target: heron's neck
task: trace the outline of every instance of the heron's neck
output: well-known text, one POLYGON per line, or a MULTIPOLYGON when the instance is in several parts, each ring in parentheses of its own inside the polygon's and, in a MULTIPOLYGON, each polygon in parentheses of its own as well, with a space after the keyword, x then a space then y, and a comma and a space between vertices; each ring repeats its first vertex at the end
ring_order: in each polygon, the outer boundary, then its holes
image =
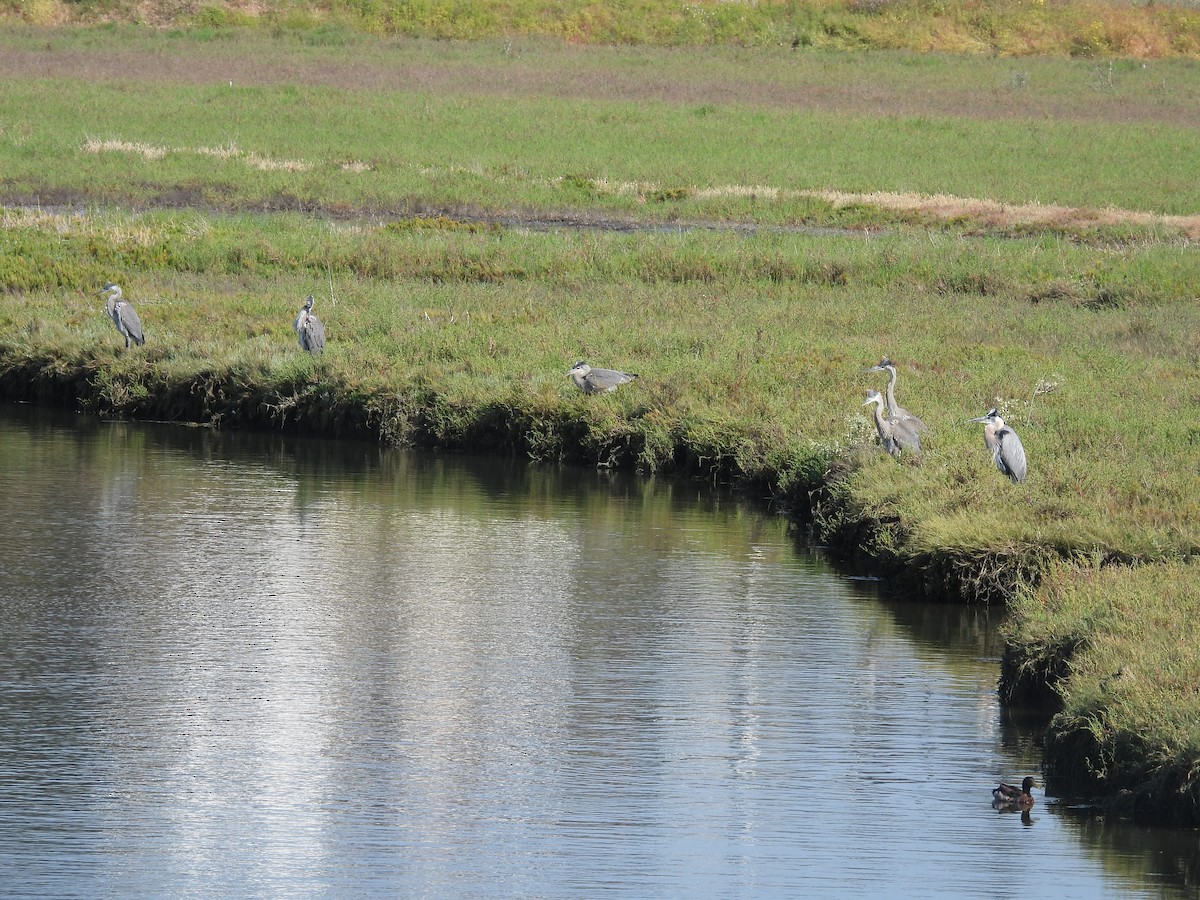
POLYGON ((889 381, 886 390, 886 395, 890 411, 896 404, 894 393, 894 389, 897 379, 897 369, 893 366, 888 366, 889 376, 889 381))
POLYGON ((999 429, 994 423, 988 423, 985 427, 985 444, 992 452, 994 457, 998 458, 1000 451, 1000 444, 997 436, 999 429))
POLYGON ((882 404, 876 403, 873 406, 873 413, 876 426, 881 437, 886 436, 887 433, 886 424, 882 414, 881 405, 882 404))

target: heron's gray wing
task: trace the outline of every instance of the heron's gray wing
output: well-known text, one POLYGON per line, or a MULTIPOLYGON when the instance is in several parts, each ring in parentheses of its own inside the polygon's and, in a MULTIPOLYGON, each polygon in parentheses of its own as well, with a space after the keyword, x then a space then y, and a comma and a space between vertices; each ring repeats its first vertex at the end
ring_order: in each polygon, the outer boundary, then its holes
POLYGON ((893 437, 899 446, 919 455, 921 451, 920 442, 920 436, 913 424, 911 418, 893 418, 889 420, 893 437))
POLYGON ((141 346, 144 342, 142 326, 139 317, 131 304, 127 302, 121 302, 117 308, 124 331, 133 342, 141 346))
POLYGON ((1000 442, 999 460, 1005 465, 1005 473, 1015 482, 1024 482, 1027 472, 1026 457, 1022 442, 1015 432, 1006 427, 997 435, 1000 442))
POLYGON ((917 432, 928 433, 929 429, 921 420, 906 409, 898 405, 888 407, 890 414, 895 418, 902 420, 913 430, 917 432))
POLYGON ((326 341, 324 324, 315 316, 310 314, 304 329, 304 340, 307 345, 306 348, 309 352, 319 352, 324 350, 326 341))
POLYGON ((637 375, 616 370, 592 368, 585 378, 598 390, 613 390, 618 386, 632 381, 637 375))

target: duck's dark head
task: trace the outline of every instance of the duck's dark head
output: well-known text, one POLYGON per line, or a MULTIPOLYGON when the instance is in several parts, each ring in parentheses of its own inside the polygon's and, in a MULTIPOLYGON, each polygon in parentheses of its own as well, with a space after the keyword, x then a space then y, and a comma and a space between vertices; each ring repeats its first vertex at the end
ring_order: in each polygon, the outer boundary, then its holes
POLYGON ((1034 779, 1027 775, 1023 780, 1021 785, 1022 793, 1026 794, 1030 794, 1032 789, 1035 785, 1034 779))

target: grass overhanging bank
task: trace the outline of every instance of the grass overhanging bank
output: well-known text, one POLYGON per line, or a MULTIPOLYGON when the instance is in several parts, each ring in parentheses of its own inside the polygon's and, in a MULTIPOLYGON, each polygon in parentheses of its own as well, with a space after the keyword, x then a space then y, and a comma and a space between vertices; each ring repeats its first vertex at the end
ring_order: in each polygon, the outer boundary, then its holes
MULTIPOLYGON (((958 118, 906 120, 861 107, 861 120, 836 134, 819 110, 763 113, 764 105, 692 103, 665 91, 651 116, 627 99, 543 97, 544 84, 499 107, 456 80, 418 96, 392 86, 309 90, 281 84, 231 91, 118 77, 19 77, 2 88, 0 255, 0 395, 62 399, 101 413, 369 436, 428 447, 481 449, 733 481, 810 513, 818 533, 931 595, 1011 603, 1016 615, 1003 689, 1016 702, 1033 686, 1062 706, 1049 737, 1049 764, 1084 789, 1127 800, 1137 814, 1182 823, 1197 821, 1197 661, 1185 634, 1196 606, 1200 457, 1200 323, 1194 187, 1177 178, 1199 151, 1185 101, 1197 76, 1183 67, 1157 71, 1171 87, 1155 110, 1157 125, 1126 127, 1124 97, 1080 83, 1101 124, 1043 123, 1028 144, 1029 122, 1010 110, 980 125, 958 118), (900 364, 899 398, 934 429, 920 464, 899 463, 879 453, 861 395, 883 379, 862 371, 887 353, 900 364), (1014 487, 993 468, 972 418, 995 404, 1023 437, 1030 457, 1030 481, 1014 487), (148 344, 127 354, 94 292, 117 279, 142 316, 148 344), (612 395, 581 397, 565 375, 577 358, 640 372, 643 378, 612 395), (913 188, 919 199, 944 188, 993 203, 934 214, 933 203, 898 211, 870 193, 913 188), (300 352, 289 324, 309 292, 330 332, 327 353, 315 359, 300 352), (283 101, 302 105, 324 128, 295 134, 270 114, 283 101), (499 227, 497 220, 619 221, 623 230, 499 227), (758 136, 764 131, 809 149, 802 166, 758 136), (1035 199, 1065 212, 1020 218, 1016 210, 1035 199), (78 120, 81 109, 108 111, 102 133, 78 120), (553 123, 567 117, 578 133, 566 151, 553 123), (70 200, 70 209, 16 207, 43 197, 70 200), (924 150, 894 164, 905 139, 924 150)), ((230 35, 226 48, 246 39, 266 63, 292 45, 230 35)), ((655 58, 646 63, 670 84, 695 74, 655 58)), ((914 59, 875 60, 904 84, 914 59)), ((485 50, 407 45, 396 52, 444 55, 485 50)), ((587 65, 619 69, 630 60, 599 53, 587 65)), ((541 67, 578 64, 539 48, 541 67)), ((211 44, 181 38, 189 53, 212 54, 211 44)))

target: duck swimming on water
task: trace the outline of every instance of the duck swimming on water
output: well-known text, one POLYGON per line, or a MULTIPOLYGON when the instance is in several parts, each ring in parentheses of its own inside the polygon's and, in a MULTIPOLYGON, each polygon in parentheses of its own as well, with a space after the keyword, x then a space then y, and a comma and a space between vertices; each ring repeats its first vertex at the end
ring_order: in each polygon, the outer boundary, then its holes
POLYGON ((993 789, 993 806, 999 809, 1020 809, 1027 810, 1035 803, 1031 791, 1035 783, 1032 777, 1027 776, 1023 780, 1020 787, 1001 782, 998 787, 993 789))

